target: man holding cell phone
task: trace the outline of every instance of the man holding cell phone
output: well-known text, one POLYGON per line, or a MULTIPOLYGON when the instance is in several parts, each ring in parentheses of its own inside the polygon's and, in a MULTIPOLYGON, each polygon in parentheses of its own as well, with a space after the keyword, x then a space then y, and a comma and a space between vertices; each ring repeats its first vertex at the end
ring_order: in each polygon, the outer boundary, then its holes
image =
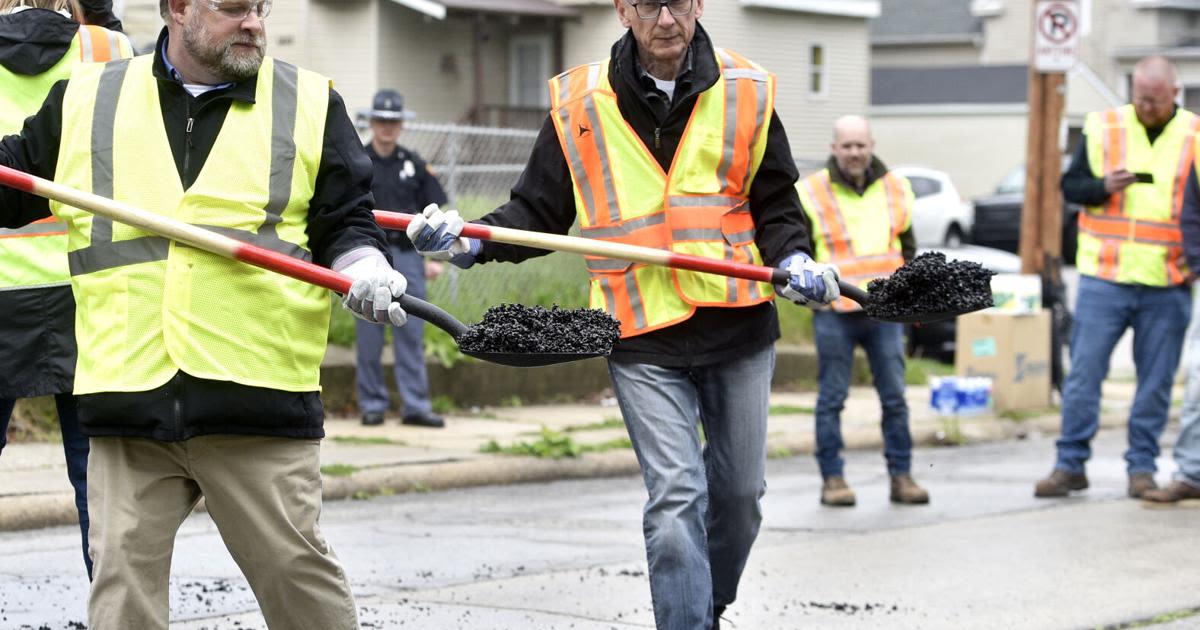
POLYGON ((1134 331, 1134 360, 1137 372, 1137 389, 1129 420, 1129 447, 1126 452, 1129 497, 1139 498, 1154 489, 1158 441, 1167 420, 1171 389, 1191 311, 1189 280, 1192 274, 1185 260, 1180 223, 1184 183, 1191 172, 1200 117, 1176 105, 1179 89, 1175 69, 1167 59, 1157 56, 1143 59, 1136 65, 1132 85, 1132 104, 1089 114, 1072 164, 1061 180, 1065 199, 1087 206, 1080 214, 1077 265, 1080 277, 1071 349, 1071 370, 1063 387, 1062 433, 1057 442, 1057 459, 1051 475, 1035 484, 1036 497, 1061 497, 1089 487, 1084 468, 1090 456, 1090 441, 1097 431, 1102 382, 1107 375, 1110 356, 1118 340, 1130 326, 1134 331))

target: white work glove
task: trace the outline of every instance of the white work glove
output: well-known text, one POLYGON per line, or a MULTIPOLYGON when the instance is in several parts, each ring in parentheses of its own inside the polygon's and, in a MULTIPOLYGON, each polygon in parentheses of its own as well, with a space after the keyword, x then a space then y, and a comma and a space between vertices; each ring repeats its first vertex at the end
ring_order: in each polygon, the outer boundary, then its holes
POLYGON ((419 253, 433 260, 445 260, 463 268, 469 267, 474 263, 474 259, 480 248, 479 241, 460 236, 465 223, 455 209, 444 213, 436 204, 429 204, 421 214, 416 215, 407 228, 406 233, 419 253))
POLYGON ((780 263, 779 268, 786 270, 791 275, 790 282, 785 286, 775 288, 779 295, 800 305, 808 305, 817 306, 830 304, 841 296, 838 284, 839 270, 835 265, 815 262, 811 257, 801 252, 797 252, 787 257, 780 263))
POLYGON ((351 278, 353 282, 349 290, 343 297, 342 305, 356 316, 369 322, 402 326, 407 321, 407 314, 395 300, 404 295, 407 287, 407 279, 390 266, 383 252, 371 247, 361 247, 344 254, 333 264, 333 269, 351 278))

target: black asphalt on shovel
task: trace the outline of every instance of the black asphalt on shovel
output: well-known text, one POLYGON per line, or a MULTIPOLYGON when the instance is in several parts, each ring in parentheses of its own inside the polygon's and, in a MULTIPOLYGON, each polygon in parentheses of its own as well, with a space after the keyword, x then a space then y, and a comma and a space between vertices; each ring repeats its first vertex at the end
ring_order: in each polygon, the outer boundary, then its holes
MULTIPOLYGON (((949 264, 941 253, 927 253, 906 264, 888 278, 872 281, 867 291, 844 281, 838 282, 841 294, 861 305, 868 316, 881 321, 922 324, 940 321, 992 306, 990 283, 991 272, 974 263, 958 261, 949 264)), ((560 251, 703 272, 782 285, 789 283, 790 274, 782 269, 676 253, 659 249, 601 240, 469 223, 463 227, 462 236, 554 251, 560 251)), ((375 210, 376 221, 385 228, 405 229, 415 216, 410 214, 375 210)))
MULTIPOLYGON (((352 279, 330 269, 222 235, 212 231, 93 194, 84 192, 0 165, 0 184, 63 203, 220 256, 246 263, 344 294, 350 289, 352 279)), ((526 352, 490 349, 488 345, 509 334, 543 335, 550 341, 572 340, 570 336, 578 334, 580 312, 588 325, 594 326, 597 310, 586 314, 587 309, 556 311, 557 317, 537 317, 536 323, 549 324, 550 328, 531 331, 522 326, 528 321, 505 321, 509 319, 526 320, 545 309, 528 309, 514 305, 492 308, 481 326, 468 326, 438 307, 415 297, 404 295, 397 301, 409 314, 425 320, 450 334, 460 346, 463 354, 494 363, 520 367, 549 365, 608 355, 618 335, 616 320, 611 320, 610 330, 585 331, 590 351, 570 352, 545 351, 526 352), (472 348, 462 348, 463 340, 471 339, 472 348), (496 335, 496 329, 505 335, 496 335)))

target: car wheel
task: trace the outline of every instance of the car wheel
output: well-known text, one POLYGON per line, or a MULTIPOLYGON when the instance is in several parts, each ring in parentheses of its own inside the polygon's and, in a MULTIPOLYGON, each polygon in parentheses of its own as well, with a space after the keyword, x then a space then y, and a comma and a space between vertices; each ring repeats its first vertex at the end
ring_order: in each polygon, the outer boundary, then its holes
POLYGON ((945 247, 952 249, 962 247, 965 242, 965 237, 962 230, 958 224, 952 224, 947 231, 944 241, 945 247))

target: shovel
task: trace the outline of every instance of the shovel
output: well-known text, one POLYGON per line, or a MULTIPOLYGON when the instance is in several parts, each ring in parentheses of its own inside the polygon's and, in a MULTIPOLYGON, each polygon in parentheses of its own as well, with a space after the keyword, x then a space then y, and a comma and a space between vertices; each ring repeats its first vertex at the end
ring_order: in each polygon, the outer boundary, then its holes
MULTIPOLYGON (((159 215, 110 199, 75 189, 7 167, 0 165, 0 183, 22 191, 57 201, 217 255, 249 264, 343 294, 350 290, 351 278, 327 268, 164 216, 159 215)), ((540 366, 579 360, 608 354, 532 353, 511 353, 462 350, 463 354, 494 363, 520 367, 540 366)), ((405 311, 446 331, 458 343, 469 327, 435 305, 408 295, 403 295, 397 301, 405 311)))
MULTIPOLYGON (((568 252, 709 273, 764 282, 782 286, 789 282, 790 274, 783 269, 677 253, 659 249, 600 240, 470 223, 466 223, 461 236, 547 250, 568 252)), ((925 324, 953 318, 977 309, 968 309, 959 311, 908 313, 884 317, 873 317, 882 321, 925 324)), ((374 210, 376 222, 384 228, 405 229, 415 215, 381 210, 374 210)), ((839 280, 839 288, 842 295, 867 308, 871 301, 868 292, 857 286, 839 280)))

